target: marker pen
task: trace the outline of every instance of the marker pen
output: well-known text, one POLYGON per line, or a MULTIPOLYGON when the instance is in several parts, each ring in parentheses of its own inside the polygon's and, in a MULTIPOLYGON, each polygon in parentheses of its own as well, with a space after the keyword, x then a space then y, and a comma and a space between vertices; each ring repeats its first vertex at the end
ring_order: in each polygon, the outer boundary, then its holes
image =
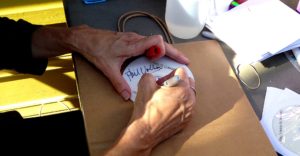
POLYGON ((239 3, 235 1, 233 1, 230 3, 229 10, 239 5, 239 3))
POLYGON ((170 87, 177 85, 179 83, 180 79, 179 75, 174 75, 174 76, 167 80, 163 83, 163 86, 170 87))

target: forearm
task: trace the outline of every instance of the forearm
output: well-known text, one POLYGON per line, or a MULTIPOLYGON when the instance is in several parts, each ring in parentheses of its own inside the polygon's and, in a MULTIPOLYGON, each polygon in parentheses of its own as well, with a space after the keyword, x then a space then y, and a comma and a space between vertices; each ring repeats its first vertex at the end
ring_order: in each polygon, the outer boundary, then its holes
POLYGON ((90 61, 95 58, 89 58, 91 53, 98 53, 102 51, 107 43, 111 36, 107 34, 114 34, 113 32, 104 30, 91 28, 85 25, 71 27, 70 28, 64 27, 42 27, 35 31, 32 38, 32 53, 33 57, 38 58, 48 58, 64 54, 66 53, 77 52, 87 57, 90 61))
POLYGON ((143 131, 146 128, 139 127, 144 124, 138 124, 136 120, 135 122, 131 123, 122 133, 119 138, 115 143, 105 154, 105 156, 131 156, 133 155, 146 156, 150 155, 152 149, 152 145, 148 144, 148 139, 151 137, 149 137, 147 132, 143 131))
POLYGON ((0 32, 1 36, 0 40, 1 45, 0 60, 0 69, 10 69, 22 73, 39 74, 37 75, 43 74, 46 68, 47 64, 47 59, 38 59, 32 57, 32 37, 34 32, 42 26, 38 25, 34 25, 22 20, 15 21, 7 18, 0 17, 0 32))

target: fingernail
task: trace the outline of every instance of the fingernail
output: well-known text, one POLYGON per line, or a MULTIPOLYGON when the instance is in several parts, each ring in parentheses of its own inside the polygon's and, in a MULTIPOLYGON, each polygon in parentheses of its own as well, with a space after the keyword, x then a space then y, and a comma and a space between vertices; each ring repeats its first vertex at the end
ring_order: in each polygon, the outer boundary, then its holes
POLYGON ((130 97, 130 95, 125 89, 122 93, 121 91, 121 96, 125 99, 123 100, 128 100, 130 97))
POLYGON ((187 63, 190 63, 190 61, 187 57, 186 59, 187 63))
POLYGON ((184 57, 183 58, 184 62, 187 64, 191 63, 190 62, 188 58, 184 57))

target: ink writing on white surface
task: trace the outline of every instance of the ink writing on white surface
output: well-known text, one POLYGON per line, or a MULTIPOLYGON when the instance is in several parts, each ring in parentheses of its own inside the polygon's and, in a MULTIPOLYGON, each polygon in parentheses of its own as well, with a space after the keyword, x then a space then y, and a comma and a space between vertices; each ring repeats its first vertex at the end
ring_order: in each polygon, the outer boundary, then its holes
POLYGON ((155 78, 157 80, 169 74, 173 71, 180 67, 182 67, 186 69, 188 76, 194 79, 192 72, 189 69, 186 65, 182 64, 179 63, 167 57, 163 57, 158 60, 154 61, 151 61, 145 57, 140 57, 132 62, 127 66, 122 74, 123 77, 129 85, 131 90, 131 95, 130 100, 135 101, 138 89, 138 83, 141 78, 143 74, 148 73, 152 74, 155 78))
POLYGON ((161 70, 163 67, 161 65, 157 64, 147 64, 149 65, 144 65, 140 67, 134 68, 130 68, 126 69, 125 74, 129 80, 130 81, 132 81, 133 78, 136 77, 140 76, 146 73, 151 73, 161 70))

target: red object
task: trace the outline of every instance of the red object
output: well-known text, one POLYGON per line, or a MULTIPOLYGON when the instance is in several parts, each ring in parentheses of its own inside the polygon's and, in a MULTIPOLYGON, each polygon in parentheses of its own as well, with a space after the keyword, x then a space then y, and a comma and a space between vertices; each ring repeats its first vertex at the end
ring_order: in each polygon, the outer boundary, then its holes
POLYGON ((235 7, 237 6, 235 5, 233 5, 233 3, 237 3, 238 5, 243 3, 247 1, 248 0, 233 0, 230 4, 228 10, 230 10, 235 7))
POLYGON ((234 0, 238 3, 241 4, 245 2, 247 0, 234 0))
POLYGON ((152 59, 158 57, 161 53, 161 49, 157 46, 153 46, 151 47, 148 49, 147 49, 146 53, 146 57, 150 59, 152 59))

